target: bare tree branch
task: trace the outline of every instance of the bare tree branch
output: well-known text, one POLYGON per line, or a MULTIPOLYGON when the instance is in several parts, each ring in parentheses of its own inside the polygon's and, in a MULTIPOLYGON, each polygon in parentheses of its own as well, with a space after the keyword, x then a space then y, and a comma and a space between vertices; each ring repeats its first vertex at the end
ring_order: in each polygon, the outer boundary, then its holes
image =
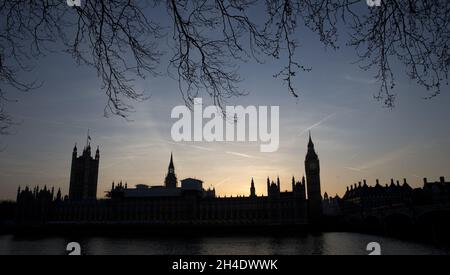
POLYGON ((156 41, 161 38, 160 27, 144 15, 145 5, 130 0, 126 1, 116 0, 103 1, 87 0, 82 8, 76 8, 78 16, 76 27, 76 38, 66 41, 69 51, 78 62, 96 67, 99 76, 103 82, 103 87, 108 97, 107 111, 125 117, 128 110, 133 109, 131 105, 126 104, 126 99, 137 100, 145 99, 144 93, 134 89, 132 74, 144 79, 148 72, 153 76, 157 76, 157 67, 162 53, 158 50, 156 41), (129 60, 125 55, 130 52, 134 60, 129 60))
MULTIPOLYGON (((380 87, 374 97, 388 107, 395 106, 395 77, 399 68, 405 68, 408 77, 427 90, 426 99, 441 94, 443 85, 448 85, 450 21, 450 2, 446 0, 396 0, 382 1, 382 7, 369 8, 360 0, 200 0, 196 1, 180 0, 156 0, 148 1, 126 0, 85 0, 81 7, 69 8, 63 0, 30 1, 26 0, 0 0, 0 104, 4 104, 7 98, 5 89, 27 91, 38 86, 34 83, 21 82, 21 73, 33 70, 31 61, 52 52, 54 48, 60 48, 69 53, 79 63, 95 68, 103 84, 103 89, 107 97, 105 115, 110 113, 125 117, 132 108, 130 101, 139 101, 148 98, 143 91, 137 91, 134 86, 135 77, 157 76, 161 60, 165 53, 159 42, 166 34, 173 39, 169 43, 174 51, 169 62, 169 75, 177 79, 182 96, 189 107, 200 93, 206 92, 217 106, 221 106, 230 98, 248 94, 239 88, 240 81, 239 66, 242 62, 255 61, 263 64, 268 59, 283 59, 287 63, 273 75, 281 79, 295 98, 300 94, 295 78, 300 72, 312 70, 301 64, 296 54, 304 26, 316 34, 324 46, 339 49, 338 34, 346 32, 351 36, 346 43, 356 49, 362 70, 375 71, 380 87), (152 18, 154 13, 165 8, 172 21, 168 27, 152 18)), ((7 123, 8 119, 2 108, 2 123, 7 123)))
POLYGON ((429 92, 425 97, 430 98, 440 94, 442 85, 448 85, 448 75, 450 55, 449 47, 450 43, 450 2, 445 0, 411 0, 405 1, 393 0, 383 2, 382 8, 371 10, 370 14, 361 21, 357 21, 352 25, 354 32, 350 45, 355 46, 359 52, 361 62, 366 62, 362 69, 377 68, 378 72, 376 77, 380 84, 380 91, 375 97, 379 100, 383 100, 386 106, 392 107, 395 102, 395 96, 392 92, 395 86, 394 72, 392 68, 394 63, 399 63, 404 66, 410 79, 414 80, 429 92))

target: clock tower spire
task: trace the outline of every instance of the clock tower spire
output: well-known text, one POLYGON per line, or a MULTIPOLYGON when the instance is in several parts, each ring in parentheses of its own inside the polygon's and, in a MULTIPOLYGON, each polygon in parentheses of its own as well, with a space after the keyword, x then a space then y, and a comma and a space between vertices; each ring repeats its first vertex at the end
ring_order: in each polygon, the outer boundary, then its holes
POLYGON ((318 224, 321 220, 323 211, 322 208, 322 201, 320 175, 320 165, 319 158, 315 150, 315 147, 310 133, 309 137, 308 150, 305 161, 305 168, 307 183, 308 205, 308 216, 310 224, 318 224))

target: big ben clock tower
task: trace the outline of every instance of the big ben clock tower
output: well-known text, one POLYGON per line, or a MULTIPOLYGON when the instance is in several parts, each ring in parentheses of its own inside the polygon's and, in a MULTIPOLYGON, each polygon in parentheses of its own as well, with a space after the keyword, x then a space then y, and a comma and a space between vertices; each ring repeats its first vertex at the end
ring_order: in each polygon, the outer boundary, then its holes
POLYGON ((310 135, 308 146, 308 152, 306 156, 305 163, 305 169, 307 180, 308 207, 308 219, 311 224, 318 224, 321 220, 323 211, 322 208, 322 199, 320 181, 320 165, 318 156, 315 151, 314 144, 310 135))

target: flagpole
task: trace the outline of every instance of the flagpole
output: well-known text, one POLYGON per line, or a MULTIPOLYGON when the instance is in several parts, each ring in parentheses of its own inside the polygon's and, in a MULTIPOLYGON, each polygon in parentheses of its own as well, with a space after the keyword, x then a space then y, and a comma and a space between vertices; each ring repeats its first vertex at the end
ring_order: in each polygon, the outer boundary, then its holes
POLYGON ((88 147, 89 143, 90 129, 88 129, 86 143, 86 149, 88 147))

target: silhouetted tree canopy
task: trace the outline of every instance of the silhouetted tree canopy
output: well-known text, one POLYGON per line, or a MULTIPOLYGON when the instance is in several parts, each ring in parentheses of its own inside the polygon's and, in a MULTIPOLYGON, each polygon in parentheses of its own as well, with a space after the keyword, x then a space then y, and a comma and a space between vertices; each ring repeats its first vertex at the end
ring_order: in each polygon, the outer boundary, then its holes
POLYGON ((449 0, 382 0, 381 7, 368 8, 363 0, 213 0, 158 0, 148 1, 126 0, 82 0, 82 6, 69 8, 65 0, 0 0, 0 105, 0 121, 3 134, 11 120, 2 107, 7 101, 5 89, 27 91, 36 87, 36 83, 28 83, 20 79, 19 74, 32 69, 28 61, 50 53, 63 45, 63 50, 71 55, 78 63, 90 66, 96 69, 108 99, 104 114, 111 113, 125 117, 131 108, 130 100, 145 100, 145 92, 136 90, 133 85, 134 78, 160 75, 163 57, 169 54, 168 74, 179 82, 179 89, 188 106, 199 93, 206 92, 219 107, 229 98, 246 94, 239 87, 240 76, 238 67, 241 62, 251 61, 264 62, 266 58, 285 60, 285 65, 274 72, 274 76, 285 82, 288 92, 297 98, 301 91, 295 84, 295 75, 311 69, 301 63, 301 56, 296 56, 296 50, 302 38, 301 28, 305 27, 316 33, 323 45, 338 49, 338 33, 345 30, 352 38, 346 44, 356 49, 361 69, 375 71, 380 90, 374 96, 389 108, 395 103, 395 80, 392 65, 397 62, 403 65, 408 77, 427 89, 425 97, 430 98, 439 94, 443 85, 448 85, 450 4, 449 0), (152 18, 152 10, 166 10, 171 22, 168 26, 152 18), (167 38, 172 49, 167 52, 167 38))

